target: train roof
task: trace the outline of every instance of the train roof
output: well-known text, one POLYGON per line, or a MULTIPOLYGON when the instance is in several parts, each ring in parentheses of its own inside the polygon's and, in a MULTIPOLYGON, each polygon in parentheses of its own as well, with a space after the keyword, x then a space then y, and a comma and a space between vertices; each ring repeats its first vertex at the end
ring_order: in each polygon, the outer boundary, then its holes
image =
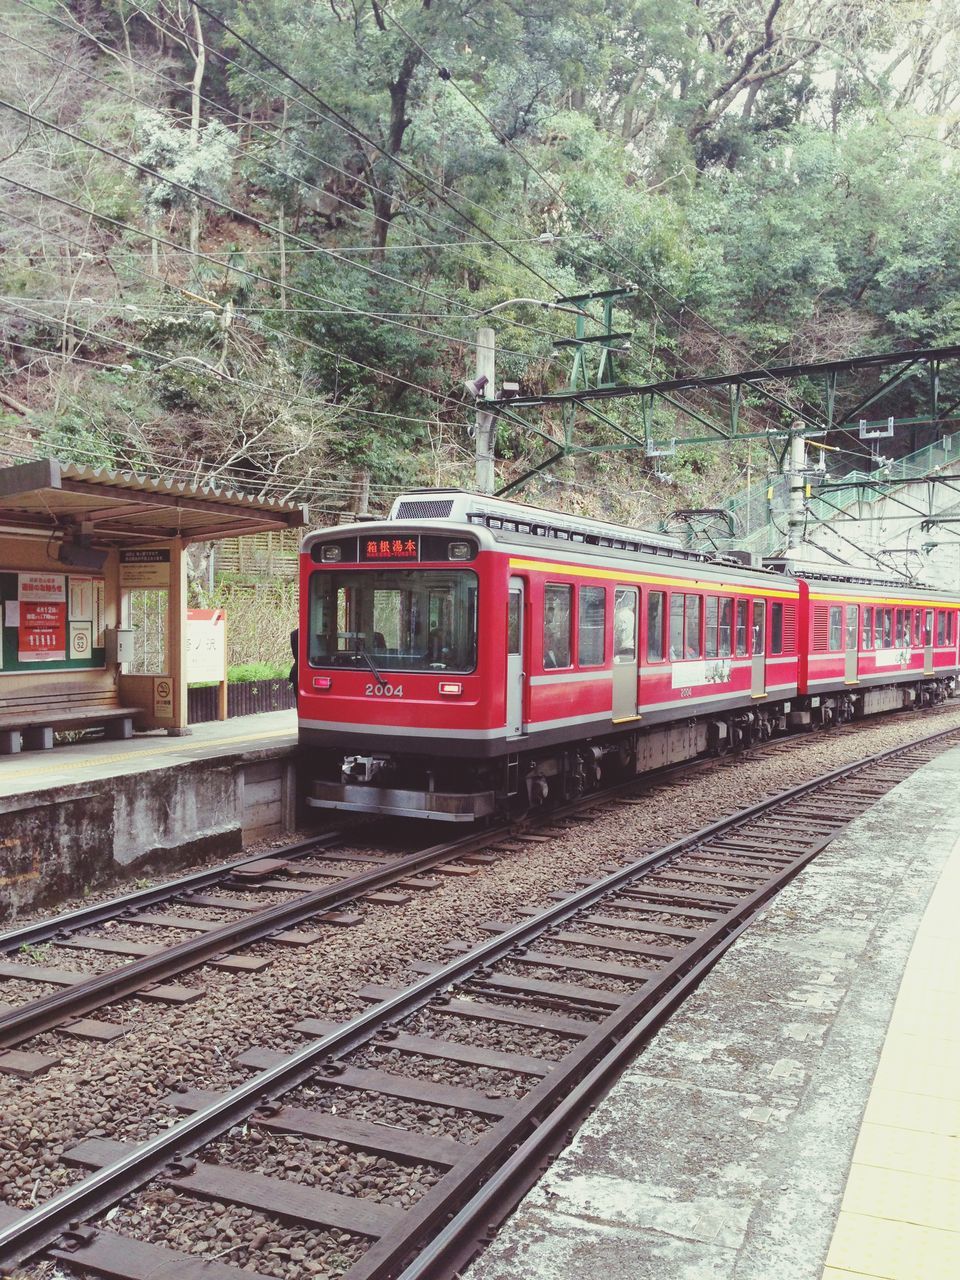
POLYGON ((305 538, 302 549, 307 552, 315 542, 368 533, 390 524, 418 525, 432 532, 469 528, 486 533, 487 544, 510 543, 563 553, 562 559, 579 549, 595 554, 608 553, 621 560, 639 555, 684 562, 689 570, 728 574, 732 571, 759 578, 775 577, 792 584, 802 579, 810 583, 858 588, 877 589, 913 594, 953 595, 923 584, 907 582, 853 568, 846 574, 780 557, 759 563, 749 553, 709 553, 683 548, 675 536, 559 512, 488 495, 452 488, 409 490, 396 498, 386 519, 377 519, 315 531, 305 538))
POLYGON ((610 522, 557 512, 488 495, 480 495, 457 489, 412 490, 397 497, 388 517, 389 521, 448 521, 544 539, 673 556, 698 561, 710 559, 706 554, 685 549, 675 536, 615 524, 610 522))

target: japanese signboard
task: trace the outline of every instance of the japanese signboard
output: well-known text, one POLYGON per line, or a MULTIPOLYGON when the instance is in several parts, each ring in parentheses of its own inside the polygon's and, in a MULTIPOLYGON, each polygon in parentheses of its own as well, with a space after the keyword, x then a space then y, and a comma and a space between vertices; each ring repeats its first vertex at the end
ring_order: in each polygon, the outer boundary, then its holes
POLYGON ((161 720, 172 720, 174 715, 173 702, 173 680, 166 676, 154 677, 153 686, 153 710, 155 718, 161 720))
POLYGON ((102 668, 104 664, 105 583, 103 578, 89 574, 66 574, 40 570, 36 571, 0 571, 0 669, 6 671, 102 668))
POLYGON ((66 602, 66 576, 62 574, 42 572, 26 572, 18 574, 18 598, 20 602, 66 602))
POLYGON ((170 588, 170 550, 146 548, 120 550, 120 587, 128 589, 161 588, 170 588))
POLYGON ((188 609, 187 614, 187 679, 191 682, 222 681, 226 679, 225 613, 221 610, 207 609, 188 609))
POLYGON ((419 556, 418 538, 407 537, 403 538, 360 538, 361 559, 365 561, 375 561, 392 562, 409 560, 416 561, 419 556))

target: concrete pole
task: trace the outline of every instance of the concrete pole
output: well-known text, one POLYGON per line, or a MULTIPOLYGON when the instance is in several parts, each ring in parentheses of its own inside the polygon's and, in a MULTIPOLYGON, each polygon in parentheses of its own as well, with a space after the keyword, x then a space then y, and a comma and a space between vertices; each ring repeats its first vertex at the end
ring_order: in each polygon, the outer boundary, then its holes
MULTIPOLYGON (((476 441, 475 462, 476 489, 480 494, 493 494, 495 486, 494 446, 496 427, 496 415, 481 409, 478 402, 476 414, 476 441)), ((477 330, 476 351, 476 377, 485 376, 488 380, 483 392, 484 399, 492 399, 495 395, 495 334, 492 328, 482 327, 477 330)))
POLYGON ((788 523, 788 550, 800 547, 803 537, 805 509, 804 502, 806 460, 805 440, 799 428, 795 427, 790 440, 787 469, 789 492, 788 523))

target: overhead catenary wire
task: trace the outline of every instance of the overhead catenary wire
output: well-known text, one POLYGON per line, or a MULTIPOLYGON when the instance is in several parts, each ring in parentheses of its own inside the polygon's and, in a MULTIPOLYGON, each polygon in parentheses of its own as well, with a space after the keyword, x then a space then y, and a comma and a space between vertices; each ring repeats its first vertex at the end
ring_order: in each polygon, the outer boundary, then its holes
MULTIPOLYGON (((491 243, 489 238, 469 242, 451 241, 380 246, 336 246, 336 254, 351 253, 409 252, 430 249, 457 249, 463 244, 479 245, 491 243)), ((69 69, 102 86, 106 91, 135 102, 141 101, 135 95, 109 84, 82 67, 71 64, 0 29, 2 34, 62 67, 69 69)), ((290 142, 292 148, 322 165, 378 194, 387 195, 383 190, 356 175, 351 174, 296 143, 290 142)), ((180 90, 184 87, 172 78, 119 50, 110 50, 119 58, 180 90)), ((66 22, 52 14, 45 14, 25 0, 16 0, 20 6, 52 21, 74 34, 90 39, 94 38, 80 26, 66 22)), ((421 217, 459 233, 462 229, 450 221, 401 199, 401 205, 421 217)), ((261 157, 259 162, 271 171, 327 196, 331 194, 302 176, 289 174, 261 157)), ((201 94, 200 99, 218 112, 232 117, 242 125, 250 125, 238 113, 201 94)), ((285 249, 285 255, 328 253, 332 251, 322 245, 304 249, 285 249)), ((550 331, 517 321, 509 321, 512 327, 533 331, 552 337, 550 331)), ((514 243, 539 243, 540 237, 517 238, 514 243)), ((254 123, 255 128, 272 138, 273 134, 265 125, 254 123)), ((232 65, 237 65, 214 48, 213 52, 232 65)), ((450 305, 457 305, 454 300, 446 299, 450 305)))
MULTIPOLYGON (((650 275, 640 265, 629 258, 613 245, 580 213, 573 211, 562 192, 492 119, 472 97, 448 74, 445 80, 485 121, 502 144, 508 146, 573 216, 577 218, 588 232, 618 256, 627 266, 651 279, 650 275)), ((417 37, 410 33, 397 16, 385 4, 381 4, 380 10, 422 54, 439 73, 443 68, 417 37)), ((718 338, 732 349, 734 345, 733 340, 658 281, 659 287, 692 316, 712 331, 718 338)), ((658 312, 662 314, 661 305, 647 290, 641 290, 658 312)), ((791 410, 812 425, 819 426, 801 409, 791 410)), ((764 365, 759 363, 758 368, 765 369, 764 365)), ((674 320, 667 311, 667 317, 674 320)))
MULTIPOLYGON (((361 367, 382 376, 399 382, 412 389, 425 391, 446 400, 451 399, 421 386, 374 368, 301 336, 284 330, 278 330, 261 322, 258 332, 270 333, 287 340, 291 340, 308 349, 316 350, 323 354, 332 355, 339 360, 361 367)), ((409 415, 393 411, 382 411, 353 407, 351 411, 357 415, 381 419, 402 421, 424 426, 431 427, 435 425, 434 420, 409 415)), ((183 291, 181 287, 161 279, 139 267, 138 273, 148 279, 157 280, 168 287, 177 288, 183 291)), ((53 230, 49 232, 83 250, 83 244, 59 230, 53 230)), ((12 309, 16 312, 16 304, 27 303, 27 299, 14 297, 10 299, 12 309)), ((192 305, 196 308, 209 307, 210 303, 206 300, 198 301, 192 305)), ((452 400, 458 411, 464 408, 462 401, 452 400)), ((245 308, 239 308, 237 314, 242 317, 245 313, 245 308)), ((125 311, 136 304, 122 304, 125 311)), ((50 299, 40 299, 43 304, 50 304, 50 299)), ((58 324, 63 321, 58 317, 53 321, 58 324)), ((123 340, 118 338, 117 345, 123 345, 123 340)), ((163 311, 168 311, 170 307, 162 307, 163 311)), ((212 305, 219 308, 221 304, 213 303, 212 305)), ((18 218, 21 223, 27 219, 18 218)), ((76 306, 75 302, 71 302, 70 306, 76 306)), ((51 351, 51 355, 60 354, 51 351)))
MULTIPOLYGON (((425 330, 420 326, 405 326, 401 325, 400 327, 407 327, 426 334, 429 336, 441 336, 446 340, 461 346, 466 345, 467 340, 462 338, 451 335, 441 335, 436 333, 438 332, 431 330, 425 330)), ((386 319, 385 313, 377 313, 365 312, 355 308, 343 307, 340 311, 350 311, 356 314, 364 315, 372 318, 376 315, 376 318, 382 318, 386 319)), ((172 181, 168 179, 165 179, 163 175, 147 169, 143 166, 136 166, 150 173, 161 181, 166 181, 169 183, 172 181)), ((321 247, 317 246, 312 246, 309 251, 312 252, 316 252, 316 251, 329 253, 331 256, 338 257, 338 256, 334 251, 330 250, 325 250, 321 247)), ((57 126, 53 125, 52 122, 47 121, 43 121, 40 117, 33 117, 41 123, 48 125, 48 127, 52 127, 56 128, 57 126)), ((528 161, 531 165, 535 172, 539 174, 544 181, 547 181, 544 176, 532 163, 528 161)), ((116 154, 107 152, 112 155, 117 159, 124 163, 132 163, 134 162, 124 161, 122 157, 116 156, 116 154)), ((214 15, 209 15, 219 22, 229 30, 230 28, 214 15)), ((266 229, 273 231, 277 231, 280 229, 271 227, 267 223, 266 229)), ((97 144, 91 144, 88 140, 84 139, 77 139, 87 143, 87 145, 97 146, 97 144)), ((383 273, 377 273, 388 279, 395 279, 394 277, 390 277, 383 273)), ((798 416, 805 416, 801 410, 797 410, 798 416)), ((821 424, 812 423, 812 420, 807 417, 806 421, 810 421, 813 425, 819 426, 821 424)), ((527 353, 512 353, 514 354, 526 356, 529 354, 527 353)), ((454 305, 450 299, 443 299, 452 305, 454 305)), ((238 215, 244 217, 250 220, 249 215, 238 215)), ((67 136, 76 136, 74 135, 70 135, 68 131, 62 131, 67 133, 67 136)), ((232 210, 236 215, 240 211, 232 210)), ((522 155, 517 148, 514 147, 515 150, 518 150, 518 154, 522 155)), ((182 189, 190 191, 190 188, 184 188, 182 189)), ((551 186, 550 190, 557 190, 551 186)), ((197 194, 191 191, 190 194, 194 195, 197 194)), ((394 160, 395 160, 395 157, 387 157, 394 160)), ((467 98, 468 101, 472 101, 468 96, 467 98)), ((253 49, 255 49, 253 45, 249 46, 253 49)), ((175 184, 171 183, 171 185, 178 185, 180 184, 175 184)), ((592 232, 596 235, 600 233, 592 232)), ((659 305, 655 301, 654 299, 655 305, 659 305)), ((96 149, 105 150, 102 148, 98 148, 96 149)), ((178 249, 181 247, 177 246, 175 247, 178 249)), ((199 8, 203 8, 202 4, 199 8)), ((494 127, 496 126, 492 126, 492 121, 490 126, 494 127)), ((549 181, 547 186, 550 186, 549 181)), ((388 324, 391 321, 387 320, 388 324)), ((12 109, 17 110, 15 107, 12 109)), ((441 295, 434 295, 437 296, 443 296, 441 295)), ((9 106, 13 104, 7 104, 9 106)), ((254 218, 253 221, 257 221, 254 218)), ((590 231, 593 231, 592 227, 590 231)), ((455 316, 450 318, 456 318, 455 316)), ((718 335, 722 337, 724 335, 718 335)), ((724 341, 728 341, 725 338, 724 341)), ((31 114, 29 113, 23 113, 26 114, 31 114)), ((623 259, 626 261, 626 258, 623 259)), ((476 109, 480 110, 479 108, 476 109)))
MULTIPOLYGON (((506 247, 501 241, 485 232, 484 228, 466 214, 449 199, 435 180, 422 173, 408 162, 391 153, 373 137, 355 125, 295 76, 203 4, 201 0, 193 0, 197 8, 251 52, 296 86, 328 114, 325 118, 359 141, 365 142, 421 185, 493 244, 504 251, 516 263, 535 276, 555 293, 559 292, 555 283, 506 247)), ((466 202, 497 221, 505 221, 500 216, 468 197, 463 197, 466 202)), ((252 74, 249 69, 232 62, 245 74, 252 74)))
MULTIPOLYGON (((267 232, 280 234, 278 228, 209 195, 198 193, 188 186, 150 167, 124 157, 116 152, 0 97, 0 106, 30 121, 94 150, 165 184, 203 201, 240 220, 248 222, 267 232)), ((334 250, 322 249, 323 253, 335 261, 346 263, 352 267, 401 285, 410 291, 437 298, 451 305, 456 305, 450 298, 420 286, 408 285, 394 277, 349 259, 340 259, 334 250)), ((461 347, 472 342, 464 338, 394 320, 385 322, 421 333, 434 339, 439 338, 461 347)), ((340 305, 341 312, 366 317, 374 314, 364 309, 336 303, 334 299, 313 295, 329 305, 340 305)), ((313 247, 301 237, 284 232, 300 243, 313 247)), ((472 312, 462 318, 467 319, 475 318, 478 312, 472 312)))
MULTIPOLYGON (((418 425, 435 426, 435 420, 355 407, 349 402, 332 401, 319 395, 315 401, 310 401, 248 378, 220 371, 201 358, 187 355, 169 356, 154 352, 112 334, 102 340, 141 357, 157 360, 164 367, 176 366, 184 370, 184 361, 191 361, 187 371, 214 377, 219 381, 230 383, 280 399, 287 403, 299 404, 316 411, 322 409, 339 411, 339 417, 346 414, 410 422, 418 425)), ((112 364, 87 357, 26 343, 16 338, 7 338, 10 346, 32 351, 49 359, 63 362, 72 361, 97 366, 131 374, 155 374, 157 369, 112 364)), ((62 319, 29 309, 33 317, 60 326, 66 323, 79 332, 83 327, 62 319)), ((84 329, 85 336, 90 336, 92 331, 84 329)))
MULTIPOLYGON (((54 202, 91 218, 127 232, 142 239, 154 240, 172 249, 209 262, 219 267, 224 266, 202 251, 193 251, 177 245, 164 237, 142 231, 123 221, 21 181, 0 173, 0 180, 31 194, 54 202)), ((426 395, 454 405, 460 410, 464 407, 462 401, 438 391, 358 360, 339 351, 313 343, 317 349, 355 367, 361 368, 382 378, 421 392, 426 395)), ((263 275, 238 266, 230 266, 229 271, 271 285, 275 283, 263 275)), ((288 291, 297 295, 323 302, 328 301, 298 286, 288 285, 288 291)))
MULTIPOLYGON (((270 81, 232 59, 220 50, 210 46, 207 51, 222 61, 225 65, 234 67, 244 75, 252 78, 265 86, 272 91, 274 96, 280 96, 305 106, 300 99, 283 91, 270 81)), ((74 23, 68 23, 53 15, 45 14, 25 0, 16 0, 21 7, 31 10, 42 17, 49 18, 73 33, 94 41, 99 47, 104 48, 105 46, 81 26, 74 23)), ((468 218, 447 199, 441 193, 440 198, 460 217, 476 228, 484 238, 484 242, 500 247, 518 262, 529 270, 535 270, 507 249, 502 241, 493 238, 487 233, 479 225, 468 218)), ((374 192, 385 196, 389 194, 385 192, 374 184, 370 183, 356 175, 351 174, 312 152, 304 151, 303 153, 310 156, 329 169, 359 183, 374 192)), ((419 216, 450 227, 454 230, 459 232, 461 228, 436 214, 432 212, 413 205, 399 197, 390 197, 397 200, 399 204, 412 210, 419 216)), ((165 32, 178 42, 182 42, 181 33, 171 29, 158 18, 152 19, 161 31, 165 32)), ((158 72, 153 72, 135 59, 128 55, 121 54, 119 50, 110 50, 118 57, 144 69, 153 74, 163 76, 158 72)), ((549 332, 521 322, 512 320, 507 322, 512 327, 534 330, 552 336, 549 332)), ((504 221, 500 216, 487 209, 476 201, 468 200, 472 205, 496 220, 500 222, 504 221)), ((360 135, 354 133, 344 124, 339 120, 331 122, 341 129, 345 129, 349 133, 359 139, 360 135)), ((166 77, 161 77, 169 80, 178 90, 182 90, 182 86, 166 77)), ((209 99, 201 95, 202 100, 207 102, 221 110, 218 106, 209 99)), ((226 25, 215 15, 209 15, 222 26, 226 25)), ((231 112, 227 109, 227 113, 232 115, 239 120, 241 119, 236 112, 231 112)), ((312 97, 317 98, 311 91, 302 86, 312 97)), ((267 59, 280 70, 282 74, 286 75, 278 65, 267 59)), ((545 281, 545 277, 539 274, 538 278, 545 281)), ((553 284, 549 286, 556 292, 556 288, 553 284)), ((255 47, 246 42, 253 51, 255 47)), ((206 12, 202 5, 197 7, 206 12)), ((299 81, 291 80, 299 85, 299 81)), ((257 126, 266 131, 263 126, 257 126)), ((429 178, 423 181, 430 182, 429 178)), ((298 145, 297 149, 303 151, 298 145)), ((268 55, 262 55, 265 59, 268 55)), ((237 38, 243 40, 242 36, 237 38)), ((374 146, 379 145, 373 142, 374 146)))

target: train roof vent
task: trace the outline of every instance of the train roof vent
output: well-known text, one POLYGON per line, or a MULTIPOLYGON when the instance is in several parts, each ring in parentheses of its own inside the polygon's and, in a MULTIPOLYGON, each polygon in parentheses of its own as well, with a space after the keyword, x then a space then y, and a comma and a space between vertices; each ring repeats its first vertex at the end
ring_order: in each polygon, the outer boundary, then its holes
POLYGON ((396 507, 392 515, 393 519, 427 519, 446 518, 451 515, 453 508, 453 498, 444 499, 413 499, 401 500, 396 507))

